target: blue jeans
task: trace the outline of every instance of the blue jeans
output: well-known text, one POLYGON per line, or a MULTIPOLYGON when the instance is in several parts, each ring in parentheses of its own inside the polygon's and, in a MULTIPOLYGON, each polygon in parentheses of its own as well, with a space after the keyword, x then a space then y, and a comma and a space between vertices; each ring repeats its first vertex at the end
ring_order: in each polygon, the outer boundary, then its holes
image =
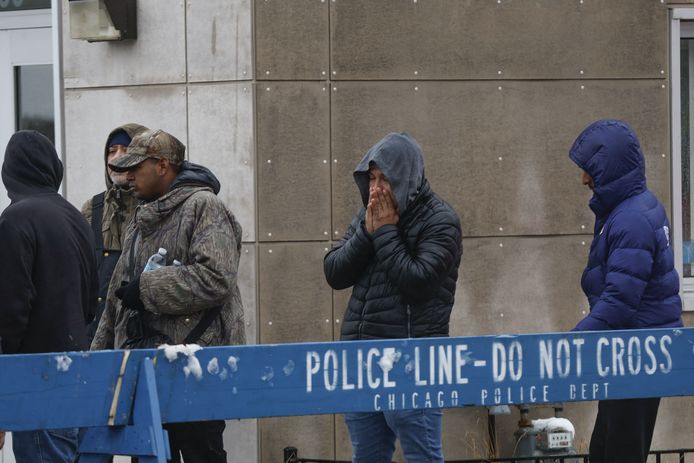
POLYGON ((69 428, 67 429, 43 430, 36 431, 12 432, 12 439, 14 456, 17 463, 74 463, 77 454, 79 429, 75 428, 69 428))
POLYGON ((391 463, 395 447, 395 439, 399 439, 407 463, 442 463, 443 459, 441 442, 442 428, 442 413, 440 409, 418 409, 412 410, 359 413, 345 413, 345 420, 349 431, 352 444, 352 463, 391 463))

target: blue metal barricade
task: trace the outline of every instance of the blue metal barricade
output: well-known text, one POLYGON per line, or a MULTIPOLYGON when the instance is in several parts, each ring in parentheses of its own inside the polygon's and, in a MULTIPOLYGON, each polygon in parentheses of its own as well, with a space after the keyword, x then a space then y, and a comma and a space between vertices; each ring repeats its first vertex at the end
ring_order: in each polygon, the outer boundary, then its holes
POLYGON ((161 423, 224 419, 233 419, 435 407, 447 408, 478 406, 694 395, 694 328, 580 333, 565 333, 243 346, 203 348, 176 346, 165 349, 79 353, 0 356, 0 429, 11 431, 51 428, 80 427, 88 429, 81 445, 82 462, 107 461, 104 455, 117 454, 139 456, 141 462, 166 462, 169 445, 161 423))

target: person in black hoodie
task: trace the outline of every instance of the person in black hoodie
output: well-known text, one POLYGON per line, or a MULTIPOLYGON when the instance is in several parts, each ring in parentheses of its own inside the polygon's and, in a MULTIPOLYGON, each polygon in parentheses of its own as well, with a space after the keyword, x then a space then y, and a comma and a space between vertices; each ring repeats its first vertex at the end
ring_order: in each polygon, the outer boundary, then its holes
MULTIPOLYGON (((51 142, 46 137, 35 131, 19 131, 12 136, 7 146, 2 167, 2 179, 12 203, 0 215, 0 290, 0 344, 4 354, 80 351, 88 349, 86 325, 93 318, 98 288, 94 243, 90 227, 80 212, 57 193, 63 176, 63 167, 51 142)), ((77 449, 77 429, 13 432, 13 449, 17 463, 41 461, 60 462, 73 462, 77 449)))
MULTIPOLYGON (((371 148, 355 169, 354 175, 364 206, 356 215, 344 236, 324 258, 325 277, 333 289, 353 288, 341 329, 341 340, 351 340, 448 336, 450 315, 453 305, 459 266, 462 254, 462 236, 459 218, 453 209, 433 192, 424 175, 424 166, 420 147, 408 134, 390 133, 371 148)), ((442 462, 441 433, 441 409, 421 408, 414 410, 401 410, 346 414, 345 418, 352 442, 354 463, 390 463, 398 437, 407 461, 442 462)))

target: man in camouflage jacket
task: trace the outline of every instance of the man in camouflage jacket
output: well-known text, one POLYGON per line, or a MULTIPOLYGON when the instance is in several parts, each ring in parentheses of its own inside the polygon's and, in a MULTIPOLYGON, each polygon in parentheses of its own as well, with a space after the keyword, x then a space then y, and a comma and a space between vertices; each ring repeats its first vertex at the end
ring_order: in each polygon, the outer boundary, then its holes
POLYGON ((87 334, 89 342, 92 340, 104 309, 109 284, 115 266, 121 254, 122 244, 128 224, 134 214, 138 201, 131 193, 124 173, 117 173, 108 167, 108 162, 112 162, 125 155, 127 147, 134 136, 148 128, 134 123, 129 123, 116 128, 109 133, 105 145, 103 155, 105 171, 106 190, 93 196, 82 207, 81 213, 91 225, 95 240, 99 283, 98 302, 94 320, 88 325, 87 334))
MULTIPOLYGON (((220 183, 207 168, 184 161, 185 146, 173 136, 160 130, 148 130, 134 137, 125 156, 108 165, 115 171, 125 171, 134 195, 143 202, 137 209, 125 238, 122 255, 115 268, 108 293, 105 310, 91 346, 92 350, 130 347, 134 336, 128 325, 133 313, 138 314, 146 328, 161 334, 170 343, 194 342, 203 346, 214 345, 243 344, 245 340, 242 302, 237 285, 237 275, 241 245, 241 227, 227 207, 216 197, 220 183), (142 272, 147 260, 160 248, 167 249, 167 266, 148 272, 142 272), (210 323, 196 340, 185 339, 204 318, 210 323), (174 259, 183 265, 171 265, 174 259)), ((197 423, 180 423, 167 425, 172 449, 172 461, 179 461, 179 451, 186 463, 227 461, 222 440, 224 421, 208 421, 197 423)))

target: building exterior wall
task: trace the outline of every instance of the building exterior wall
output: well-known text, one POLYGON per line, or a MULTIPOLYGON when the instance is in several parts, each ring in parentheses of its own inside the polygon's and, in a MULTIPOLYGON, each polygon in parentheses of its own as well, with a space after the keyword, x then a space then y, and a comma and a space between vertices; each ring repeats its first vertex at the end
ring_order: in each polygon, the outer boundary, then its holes
MULTIPOLYGON (((70 39, 68 2, 63 0, 63 7, 66 161, 67 166, 65 182, 67 197, 78 208, 91 196, 103 190, 103 153, 106 136, 115 127, 127 122, 137 122, 153 128, 161 128, 177 136, 187 147, 188 160, 210 167, 223 185, 219 195, 234 212, 243 227, 243 251, 239 274, 239 284, 245 306, 248 340, 254 344, 257 340, 257 268, 253 94, 252 69, 252 5, 250 0, 198 0, 185 2, 176 0, 148 0, 138 2, 138 40, 116 43, 89 43, 70 39)), ((224 440, 231 462, 258 462, 257 420, 228 421, 224 440)))
MULTIPOLYGON (((661 0, 141 0, 138 4, 138 40, 120 43, 89 43, 69 39, 68 0, 63 0, 67 198, 78 206, 103 188, 103 141, 112 127, 131 121, 170 131, 187 145, 189 160, 210 166, 222 182, 221 196, 244 226, 244 252, 240 275, 250 341, 266 343, 338 340, 340 323, 350 291, 332 291, 323 280, 322 259, 334 240, 339 239, 360 204, 351 171, 366 150, 388 131, 408 131, 423 147, 427 175, 436 191, 452 204, 462 218, 465 248, 450 332, 453 336, 560 331, 572 328, 588 307, 578 284, 591 240, 593 219, 587 205, 590 194, 579 182, 579 171, 568 158, 568 148, 581 129, 597 118, 614 117, 629 121, 640 136, 647 159, 648 184, 666 204, 670 204, 670 173, 668 9, 661 0)), ((232 423, 226 437, 230 461, 281 462, 282 447, 294 445, 307 457, 350 459, 350 445, 342 418, 328 415, 254 420, 232 423)), ((446 410, 444 420, 444 450, 447 459, 486 457, 489 448, 486 408, 446 410)), ((692 429, 683 420, 694 401, 687 398, 664 400, 652 448, 685 447, 692 429)), ((586 452, 596 408, 594 403, 568 404, 565 415, 576 424, 578 449, 586 452)), ((511 455, 517 412, 497 418, 500 455, 511 455)), ((534 416, 549 417, 549 408, 533 409, 534 416)))

